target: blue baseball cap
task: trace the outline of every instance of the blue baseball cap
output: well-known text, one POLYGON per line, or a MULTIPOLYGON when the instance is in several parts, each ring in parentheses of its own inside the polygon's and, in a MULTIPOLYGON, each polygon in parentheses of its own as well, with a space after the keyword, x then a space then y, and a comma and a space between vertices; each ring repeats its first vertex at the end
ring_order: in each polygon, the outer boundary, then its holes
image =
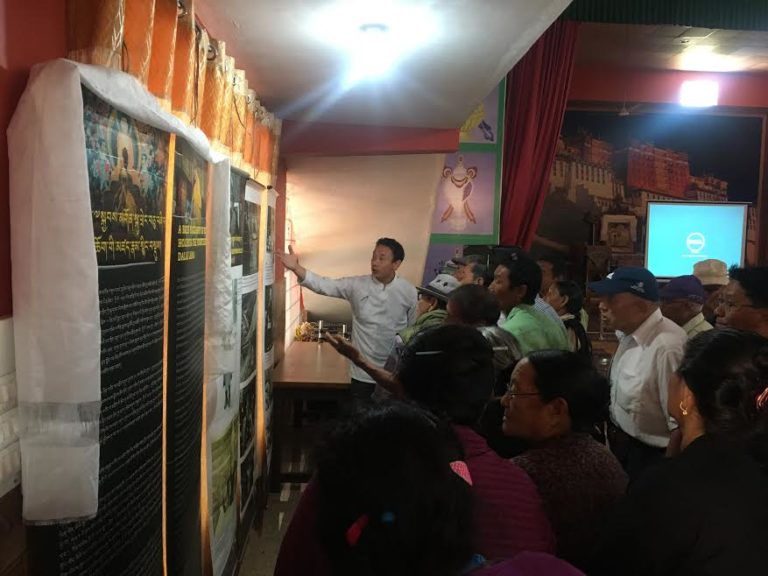
POLYGON ((660 294, 661 300, 671 301, 672 300, 687 300, 699 304, 703 304, 707 299, 707 294, 700 280, 695 275, 684 275, 673 279, 661 289, 660 294))
POLYGON ((620 267, 615 270, 604 279, 599 281, 590 283, 588 287, 599 295, 604 296, 613 295, 623 293, 628 293, 650 301, 657 302, 659 299, 659 293, 658 284, 656 278, 650 271, 645 268, 639 267, 620 267))

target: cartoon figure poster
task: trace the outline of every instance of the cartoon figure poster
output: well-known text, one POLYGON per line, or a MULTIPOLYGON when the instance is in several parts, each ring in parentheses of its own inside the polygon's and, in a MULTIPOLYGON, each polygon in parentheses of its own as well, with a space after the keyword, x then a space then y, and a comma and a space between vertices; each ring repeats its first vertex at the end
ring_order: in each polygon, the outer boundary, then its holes
POLYGON ((441 180, 438 186, 435 211, 433 217, 432 234, 469 235, 494 235, 494 227, 496 192, 499 184, 497 173, 497 158, 495 153, 461 152, 446 156, 441 180))

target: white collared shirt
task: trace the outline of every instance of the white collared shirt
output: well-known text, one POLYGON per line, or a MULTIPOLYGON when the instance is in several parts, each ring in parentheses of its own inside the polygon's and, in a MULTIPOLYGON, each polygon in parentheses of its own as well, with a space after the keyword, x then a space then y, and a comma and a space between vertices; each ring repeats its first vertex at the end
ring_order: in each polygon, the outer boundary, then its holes
POLYGON ((708 331, 713 329, 713 327, 704 317, 703 313, 699 313, 686 323, 683 327, 683 329, 686 333, 689 339, 702 332, 708 331))
MULTIPOLYGON (((376 365, 383 367, 394 345, 396 334, 416 319, 417 292, 414 286, 404 279, 397 276, 388 284, 381 283, 371 275, 348 277, 333 279, 321 276, 307 270, 305 277, 300 285, 322 295, 344 299, 350 303, 353 316, 352 343, 363 355, 376 365)), ((367 382, 373 382, 372 378, 361 369, 351 364, 350 369, 351 378, 367 382)))
POLYGON ((646 444, 657 447, 666 447, 669 441, 670 433, 677 425, 669 415, 667 408, 668 385, 670 378, 679 366, 687 337, 683 329, 667 318, 657 309, 631 334, 627 335, 617 332, 620 342, 612 363, 610 375, 611 385, 611 400, 610 411, 613 422, 628 434, 646 444))

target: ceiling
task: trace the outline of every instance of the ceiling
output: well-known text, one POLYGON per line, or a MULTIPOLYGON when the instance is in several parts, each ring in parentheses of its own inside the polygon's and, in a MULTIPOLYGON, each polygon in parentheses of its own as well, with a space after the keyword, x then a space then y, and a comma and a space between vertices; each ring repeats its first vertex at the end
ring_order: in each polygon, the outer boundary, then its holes
MULTIPOLYGON (((246 69, 250 87, 255 89, 266 107, 284 118, 338 123, 445 128, 458 128, 483 98, 487 96, 532 44, 571 1, 565 0, 400 0, 399 4, 420 7, 428 11, 434 24, 435 35, 425 39, 420 47, 403 60, 393 76, 384 81, 363 83, 342 91, 339 82, 346 65, 346 55, 322 38, 322 34, 308 32, 308 24, 316 13, 335 3, 327 0, 196 0, 196 11, 211 35, 227 42, 227 53, 236 56, 237 66, 246 69)), ((372 0, 379 3, 398 3, 398 0, 372 0)), ((359 3, 370 0, 353 0, 359 3)))
POLYGON ((768 32, 721 30, 675 26, 653 26, 613 24, 581 23, 575 59, 577 64, 657 69, 720 72, 748 71, 753 72, 768 71, 768 32))

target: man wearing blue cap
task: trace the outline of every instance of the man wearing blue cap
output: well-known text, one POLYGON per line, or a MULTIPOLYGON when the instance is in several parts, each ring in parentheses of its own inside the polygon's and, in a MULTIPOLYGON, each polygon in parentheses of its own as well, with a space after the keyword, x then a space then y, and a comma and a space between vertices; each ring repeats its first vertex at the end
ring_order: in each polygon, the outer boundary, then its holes
POLYGON ((701 282, 696 276, 690 275, 673 278, 660 292, 662 314, 683 328, 689 339, 701 332, 713 329, 712 325, 706 320, 702 311, 708 296, 701 282))
POLYGON ((612 450, 633 481, 649 465, 661 459, 670 439, 671 431, 678 426, 669 415, 667 408, 668 382, 680 363, 686 338, 685 331, 669 319, 664 318, 659 308, 659 291, 655 276, 643 267, 623 267, 616 270, 603 280, 589 284, 590 288, 600 296, 600 311, 613 325, 619 338, 619 345, 612 362, 610 371, 611 391, 609 438, 612 450))

